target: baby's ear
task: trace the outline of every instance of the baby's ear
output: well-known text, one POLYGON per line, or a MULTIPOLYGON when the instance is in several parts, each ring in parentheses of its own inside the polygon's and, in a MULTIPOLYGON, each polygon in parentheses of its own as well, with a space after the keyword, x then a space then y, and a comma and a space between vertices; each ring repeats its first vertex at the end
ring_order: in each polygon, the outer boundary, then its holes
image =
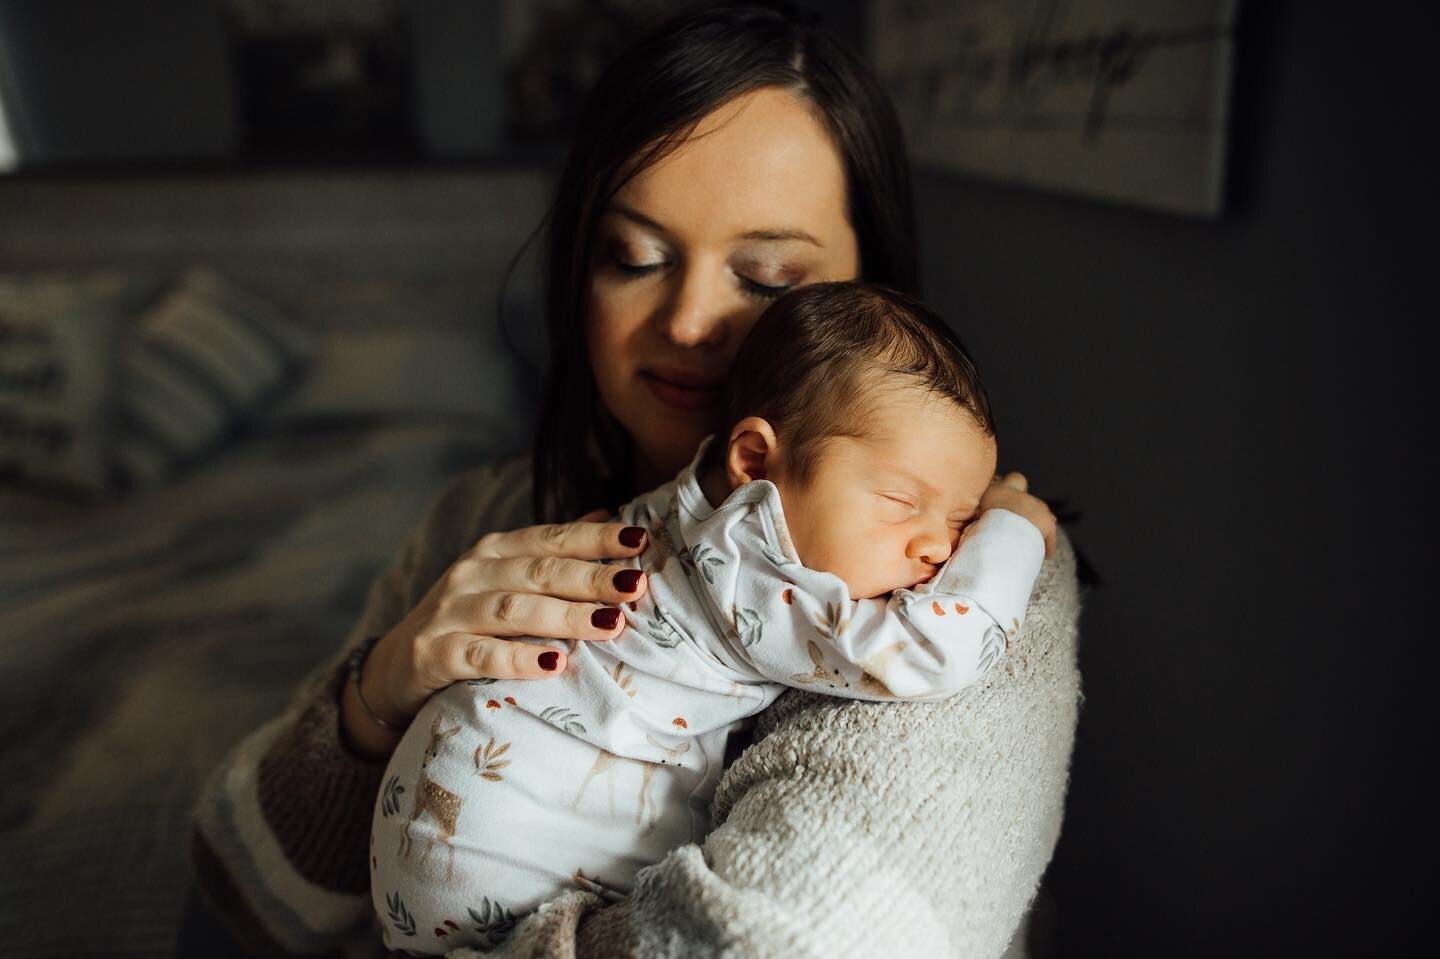
POLYGON ((726 457, 726 470, 732 486, 737 487, 753 480, 770 478, 775 469, 778 452, 778 444, 776 435, 769 421, 759 417, 749 416, 737 422, 731 431, 726 457))

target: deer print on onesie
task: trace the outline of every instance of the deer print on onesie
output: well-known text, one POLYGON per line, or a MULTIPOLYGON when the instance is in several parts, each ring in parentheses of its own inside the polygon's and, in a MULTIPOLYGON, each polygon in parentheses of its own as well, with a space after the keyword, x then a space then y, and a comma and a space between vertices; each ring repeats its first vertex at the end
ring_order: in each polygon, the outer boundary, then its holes
POLYGON ((854 600, 839 576, 803 567, 789 538, 777 488, 763 479, 739 485, 718 508, 708 502, 695 476, 709 441, 676 479, 622 507, 619 521, 649 528, 649 546, 633 564, 646 569, 650 589, 639 601, 621 606, 628 627, 610 643, 573 643, 566 672, 553 679, 461 682, 431 697, 391 758, 374 811, 371 889, 387 947, 420 955, 497 945, 519 918, 566 889, 584 889, 615 899, 630 892, 637 872, 682 845, 704 839, 727 738, 742 720, 768 706, 787 686, 856 699, 944 699, 981 680, 1016 638, 1043 555, 1043 538, 1031 523, 1000 508, 984 512, 932 580, 876 599, 854 600))

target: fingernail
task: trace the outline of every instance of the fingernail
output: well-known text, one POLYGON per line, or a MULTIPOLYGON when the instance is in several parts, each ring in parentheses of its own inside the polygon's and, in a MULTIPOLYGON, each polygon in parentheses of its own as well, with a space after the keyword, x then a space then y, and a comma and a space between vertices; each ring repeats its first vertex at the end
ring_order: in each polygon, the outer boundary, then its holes
POLYGON ((636 548, 642 544, 645 533, 645 529, 637 526, 630 526, 625 528, 620 532, 619 537, 621 544, 629 548, 636 548))
POLYGON ((622 593, 632 593, 636 591, 642 574, 642 570, 632 569, 626 569, 615 574, 613 581, 615 588, 622 593))
POLYGON ((540 667, 544 670, 549 671, 553 671, 558 667, 559 653, 551 650, 540 655, 538 659, 540 667))
POLYGON ((608 631, 614 628, 619 622, 621 615, 620 609, 613 607, 606 607, 597 610, 593 613, 591 619, 592 625, 599 629, 608 631))

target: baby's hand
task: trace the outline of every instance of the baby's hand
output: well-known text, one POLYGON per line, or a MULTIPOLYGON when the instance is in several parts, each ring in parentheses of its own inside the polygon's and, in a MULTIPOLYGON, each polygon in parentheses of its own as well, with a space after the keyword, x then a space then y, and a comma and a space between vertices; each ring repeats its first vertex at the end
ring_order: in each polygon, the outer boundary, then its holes
POLYGON ((988 509, 1002 508, 1017 514, 1035 525, 1044 538, 1046 556, 1052 555, 1055 547, 1056 519, 1048 506, 1040 499, 1028 493, 1028 483, 1024 475, 1018 472, 1011 472, 1002 476, 998 475, 982 497, 979 507, 979 515, 988 509))

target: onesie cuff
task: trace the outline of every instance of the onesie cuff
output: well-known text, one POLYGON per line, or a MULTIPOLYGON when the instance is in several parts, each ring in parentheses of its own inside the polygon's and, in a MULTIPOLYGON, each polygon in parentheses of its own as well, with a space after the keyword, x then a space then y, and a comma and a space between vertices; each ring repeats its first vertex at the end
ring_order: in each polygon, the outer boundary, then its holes
POLYGON ((1016 513, 999 508, 986 511, 964 537, 957 552, 930 586, 938 593, 963 595, 977 604, 1008 633, 1019 629, 1036 579, 1044 559, 1044 538, 1036 526, 1016 513))

